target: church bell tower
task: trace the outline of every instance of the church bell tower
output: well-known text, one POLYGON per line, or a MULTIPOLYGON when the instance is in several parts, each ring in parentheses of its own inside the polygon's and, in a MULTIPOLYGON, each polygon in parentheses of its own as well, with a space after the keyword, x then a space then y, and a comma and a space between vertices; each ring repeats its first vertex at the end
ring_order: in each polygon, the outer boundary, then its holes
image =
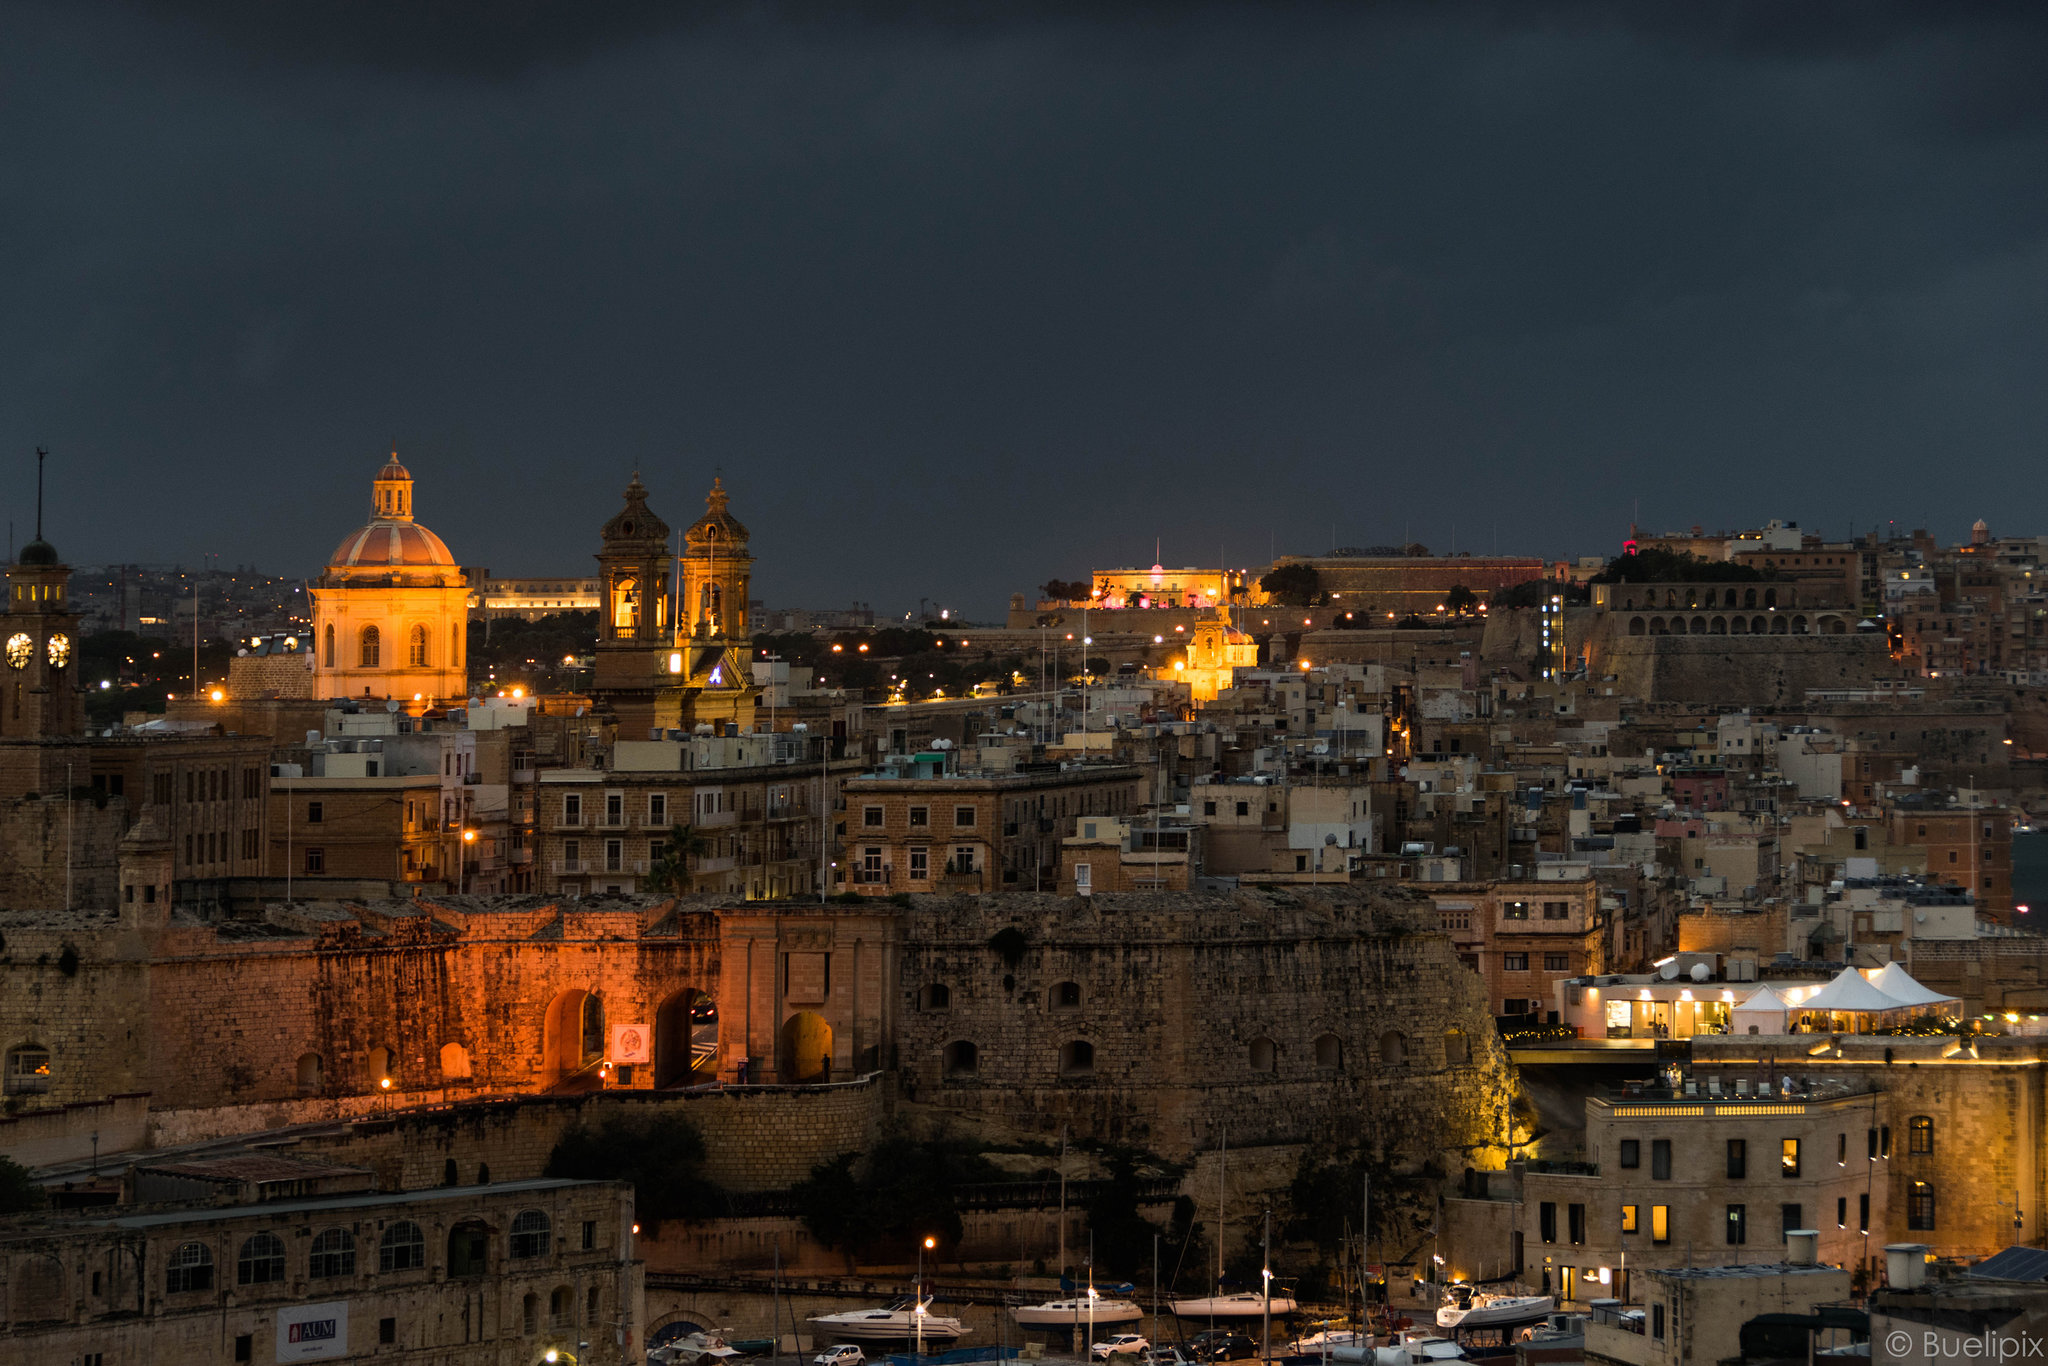
POLYGON ((5 697, 0 699, 0 739, 34 739, 77 735, 84 731, 82 701, 77 684, 78 664, 76 659, 78 615, 70 610, 68 599, 69 568, 61 563, 56 549, 42 538, 41 519, 43 451, 38 450, 37 530, 35 539, 23 546, 14 564, 7 566, 7 611, 0 615, 0 675, 4 675, 5 697))
POLYGON ((671 562, 668 526, 647 505, 647 491, 636 472, 624 493, 624 507, 602 527, 599 553, 600 603, 592 692, 610 707, 626 737, 644 739, 648 729, 663 722, 655 714, 657 691, 672 683, 670 637, 671 562))

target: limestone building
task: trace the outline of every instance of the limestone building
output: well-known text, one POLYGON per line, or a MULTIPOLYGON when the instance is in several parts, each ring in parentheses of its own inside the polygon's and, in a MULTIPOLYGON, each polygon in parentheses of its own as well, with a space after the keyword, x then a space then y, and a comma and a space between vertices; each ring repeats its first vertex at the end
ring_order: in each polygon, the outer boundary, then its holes
POLYGON ((374 475, 372 519, 340 541, 321 576, 312 584, 316 657, 315 694, 324 698, 379 698, 426 705, 467 695, 466 636, 468 590, 464 573, 439 537, 413 518, 413 476, 394 454, 374 475))
POLYGON ((644 1361, 642 1265, 635 1250, 632 1189, 625 1183, 536 1179, 495 1185, 282 1198, 273 1193, 241 1204, 126 1207, 60 1217, 15 1219, 0 1227, 0 1327, 9 1360, 60 1362, 146 1361, 164 1366, 335 1358, 425 1361, 470 1366, 537 1360, 550 1348, 566 1348, 590 1365, 644 1361))
POLYGON ((74 659, 78 619, 66 600, 70 569, 60 562, 56 549, 38 535, 7 570, 8 608, 0 623, 0 662, 5 662, 6 696, 0 707, 0 738, 13 739, 74 735, 83 729, 83 715, 74 659))

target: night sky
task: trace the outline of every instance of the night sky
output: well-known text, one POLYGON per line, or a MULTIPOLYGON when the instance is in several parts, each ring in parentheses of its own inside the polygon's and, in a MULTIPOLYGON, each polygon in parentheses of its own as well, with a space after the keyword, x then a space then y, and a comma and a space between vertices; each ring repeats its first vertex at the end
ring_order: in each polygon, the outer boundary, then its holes
POLYGON ((1046 578, 1164 557, 1172 565, 1414 539, 1436 548, 1556 556, 1612 552, 1637 508, 1647 529, 1749 527, 1777 515, 1838 536, 1888 520, 1959 540, 1979 515, 2001 532, 2048 532, 2048 8, 1950 5, 873 6, 456 4, 117 4, 0 2, 0 490, 20 544, 33 517, 34 446, 52 448, 49 536, 72 563, 199 559, 308 575, 368 509, 368 479, 393 441, 418 478, 417 510, 465 562, 503 573, 590 573, 597 531, 636 466, 672 525, 693 519, 715 468, 754 534, 757 595, 778 606, 941 601, 985 615, 1046 578))

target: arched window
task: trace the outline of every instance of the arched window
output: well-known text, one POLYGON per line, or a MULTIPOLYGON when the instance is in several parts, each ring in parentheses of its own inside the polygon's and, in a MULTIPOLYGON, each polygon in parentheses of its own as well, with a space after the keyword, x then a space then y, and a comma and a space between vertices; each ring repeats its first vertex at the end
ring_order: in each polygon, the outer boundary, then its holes
POLYGON ((211 1290, 213 1282, 213 1260, 211 1251, 204 1243, 188 1242, 179 1245, 169 1257, 166 1272, 166 1294, 211 1290))
POLYGON ((297 1089, 303 1094, 315 1094, 323 1087, 323 1063, 319 1054, 310 1052, 300 1055, 297 1061, 296 1070, 297 1089))
POLYGON ((490 1236, 488 1227, 479 1221, 466 1221, 451 1228, 448 1238, 447 1274, 451 1278, 484 1277, 488 1268, 488 1247, 490 1236))
POLYGON ((921 1009, 928 1011, 940 1011, 950 1008, 950 988, 943 984, 934 983, 923 987, 921 994, 921 1009))
POLYGON ((333 669, 336 665, 336 634, 334 625, 330 624, 325 627, 324 636, 324 651, 323 658, 325 668, 333 669))
POLYGON ((1319 1069, 1333 1070, 1341 1067, 1342 1047, 1339 1037, 1333 1033, 1326 1033, 1317 1037, 1314 1044, 1316 1065, 1319 1069))
POLYGON ((948 1076, 971 1076, 978 1070, 978 1048, 974 1043, 962 1040, 948 1043, 943 1050, 942 1058, 944 1074, 948 1076))
POLYGON ((285 1275, 285 1246, 275 1234, 264 1232, 252 1236, 242 1243, 237 1258, 237 1285, 267 1284, 282 1281, 285 1275))
POLYGON ((1082 999, 1081 988, 1077 982, 1067 981, 1055 985, 1050 994, 1050 1002, 1054 1009, 1072 1009, 1079 1008, 1082 999))
POLYGON ((392 1057, 389 1049, 380 1046, 370 1049, 367 1061, 367 1084, 370 1090, 383 1090, 382 1082, 392 1079, 392 1057))
POLYGON ((1267 1037, 1253 1040, 1248 1049, 1248 1065, 1253 1072, 1270 1073, 1276 1071, 1277 1061, 1277 1048, 1273 1041, 1267 1037))
POLYGON ((373 624, 363 627, 360 634, 359 667, 366 668, 376 668, 380 666, 380 638, 378 628, 373 624))
POLYGON ((572 1309, 573 1299, 571 1290, 566 1286, 558 1286, 551 1291, 549 1303, 550 1327, 561 1328, 572 1326, 572 1309))
POLYGON ((414 624, 409 633, 409 665, 414 668, 426 668, 429 662, 429 644, 427 628, 422 624, 414 624))
POLYGON ((419 1224, 409 1220, 398 1220, 388 1226, 381 1239, 379 1249, 379 1272, 389 1272, 422 1268, 425 1264, 425 1240, 419 1224))
POLYGON ((640 623, 640 594, 638 581, 631 576, 619 579, 613 588, 613 623, 616 635, 623 636, 631 635, 637 631, 640 623))
POLYGON ((1064 1077, 1079 1077, 1092 1075, 1094 1064, 1094 1051, 1092 1043, 1081 1040, 1073 1040, 1062 1045, 1059 1054, 1059 1074, 1064 1077))
POLYGON ((459 1170, 455 1159, 451 1157, 445 1160, 442 1185, 451 1188, 459 1183, 459 1170))
POLYGON ((519 1213, 511 1224, 510 1255, 513 1259, 530 1259, 545 1255, 549 1250, 551 1224, 547 1213, 536 1209, 529 1209, 519 1213))
POLYGON ((529 1292, 524 1297, 522 1303, 522 1324, 524 1332, 529 1338, 539 1332, 539 1299, 536 1293, 529 1292))
POLYGON ((1745 608, 1754 609, 1757 605, 1757 593, 1755 588, 1745 590, 1743 604, 1745 608))
POLYGON ((1389 1067, 1405 1066, 1406 1056, 1406 1040, 1400 1032, 1390 1030, 1382 1034, 1379 1043, 1379 1048, 1382 1064, 1389 1067))
POLYGON ((468 1079, 472 1074, 471 1062, 466 1048, 458 1043, 452 1042, 443 1046, 440 1051, 440 1065, 443 1078, 447 1080, 468 1079))
POLYGON ((44 1094, 50 1089, 51 1063, 49 1050, 39 1045, 23 1044, 12 1048, 6 1055, 4 1073, 0 1073, 0 1090, 7 1094, 44 1094))
POLYGON ((1454 1026, 1446 1030, 1444 1041, 1446 1065, 1461 1065, 1469 1061, 1469 1044, 1467 1038, 1459 1028, 1454 1026))
POLYGON ((1932 1155, 1934 1148, 1934 1138, 1933 1121, 1930 1116, 1921 1115, 1910 1117, 1908 1124, 1908 1154, 1932 1155))
POLYGON ((355 1245, 353 1236, 347 1229, 329 1228, 319 1233, 312 1241, 308 1274, 315 1279, 353 1275, 355 1270, 355 1245))
POLYGON ((1774 588, 1767 588, 1764 593, 1763 601, 1765 606, 1771 608, 1777 606, 1777 590, 1774 588))
POLYGON ((1632 636, 1643 636, 1646 632, 1646 625, 1644 619, 1640 616, 1631 617, 1628 633, 1632 636))

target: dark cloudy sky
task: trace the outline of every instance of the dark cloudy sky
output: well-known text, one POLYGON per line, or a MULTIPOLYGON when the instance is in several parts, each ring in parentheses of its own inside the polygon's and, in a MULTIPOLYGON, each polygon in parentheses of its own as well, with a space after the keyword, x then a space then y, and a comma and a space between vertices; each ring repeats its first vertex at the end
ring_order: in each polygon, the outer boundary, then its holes
POLYGON ((1454 5, 669 6, 412 3, 188 5, 0 2, 0 492, 19 529, 30 517, 34 445, 53 449, 51 537, 72 562, 222 560, 308 574, 367 509, 367 478, 393 439, 421 481, 417 509, 465 561, 505 573, 587 572, 598 526, 637 465, 672 523, 691 519, 717 466, 754 534, 760 595, 777 605, 942 600, 985 613, 1044 577, 1151 560, 1155 536, 1172 564, 1413 538, 1436 547, 1559 555, 1611 550, 1638 504, 1647 526, 1739 526, 1781 515, 1836 535, 1889 518, 1958 538, 1979 514, 2000 530, 2047 531, 2048 35, 2040 7, 1454 5))

